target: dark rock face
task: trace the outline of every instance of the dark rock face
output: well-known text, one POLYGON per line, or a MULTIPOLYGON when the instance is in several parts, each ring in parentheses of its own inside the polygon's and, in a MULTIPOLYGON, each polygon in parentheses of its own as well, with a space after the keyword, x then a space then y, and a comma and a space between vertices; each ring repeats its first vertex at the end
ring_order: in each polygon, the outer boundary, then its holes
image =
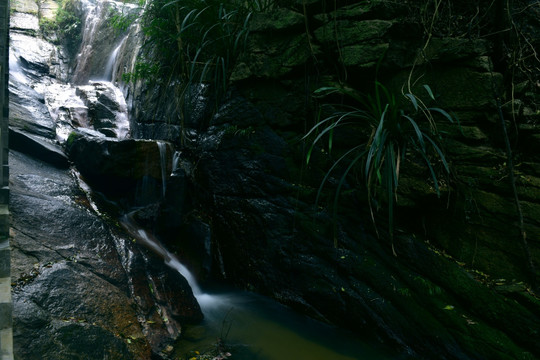
POLYGON ((137 191, 141 192, 141 202, 144 203, 150 199, 159 199, 163 190, 164 177, 170 175, 172 168, 172 146, 166 142, 160 145, 157 141, 131 139, 121 140, 99 137, 93 137, 74 134, 68 142, 67 148, 70 159, 85 178, 98 190, 113 196, 137 201, 137 191))
MULTIPOLYGON (((504 180, 504 154, 493 93, 502 89, 506 81, 493 65, 493 44, 483 39, 433 34, 428 43, 421 41, 424 32, 419 24, 411 24, 412 3, 402 4, 379 2, 330 2, 315 1, 299 2, 254 17, 246 53, 231 73, 232 87, 228 98, 211 112, 192 114, 197 121, 185 123, 174 122, 171 140, 182 147, 182 171, 160 209, 167 220, 158 224, 157 231, 169 242, 197 254, 194 263, 205 274, 204 259, 212 257, 211 275, 271 296, 311 316, 386 340, 411 358, 469 359, 482 358, 533 358, 540 355, 533 323, 538 321, 538 301, 518 283, 529 280, 518 241, 508 242, 519 234, 510 190, 504 180), (313 119, 318 110, 312 96, 315 89, 344 83, 360 92, 372 92, 374 78, 382 82, 398 95, 414 67, 413 80, 422 79, 405 91, 420 94, 427 83, 438 97, 438 106, 457 114, 461 127, 440 124, 447 156, 461 178, 455 185, 459 193, 449 193, 449 202, 438 200, 424 174, 402 171, 397 216, 403 235, 393 241, 398 257, 391 255, 392 246, 382 225, 379 240, 372 231, 371 216, 361 186, 345 183, 337 221, 331 217, 325 198, 331 198, 339 179, 330 176, 318 210, 313 206, 321 179, 339 154, 328 154, 324 148, 315 148, 310 167, 304 166, 306 146, 300 139, 320 118, 313 119), (182 241, 188 233, 197 238, 195 246, 182 241), (483 271, 502 282, 478 278, 483 271)), ((527 234, 538 234, 537 155, 532 149, 540 136, 530 124, 538 121, 530 95, 531 83, 526 82, 520 94, 528 102, 518 132, 528 140, 519 145, 532 151, 522 153, 526 159, 521 168, 527 181, 521 182, 519 191, 523 201, 527 234)), ((182 109, 182 100, 171 104, 166 96, 166 111, 149 118, 147 109, 166 90, 135 83, 123 89, 134 100, 131 104, 138 136, 165 135, 168 121, 154 122, 182 109)), ((347 144, 359 145, 360 131, 336 135, 347 144)), ((538 242, 531 240, 533 258, 538 259, 538 242)), ((377 223, 384 224, 384 217, 376 213, 377 223)), ((337 97, 336 102, 351 100, 337 97)))
POLYGON ((67 172, 50 167, 13 151, 10 158, 12 184, 10 205, 13 231, 12 279, 15 284, 13 292, 16 354, 25 359, 71 359, 75 358, 150 359, 152 351, 157 354, 181 334, 181 323, 201 320, 202 314, 185 279, 151 254, 125 238, 84 206, 86 199, 67 172))
POLYGON ((34 157, 59 167, 65 168, 69 168, 68 158, 60 147, 48 139, 26 133, 15 128, 11 128, 9 139, 11 149, 23 152, 31 155, 34 157))

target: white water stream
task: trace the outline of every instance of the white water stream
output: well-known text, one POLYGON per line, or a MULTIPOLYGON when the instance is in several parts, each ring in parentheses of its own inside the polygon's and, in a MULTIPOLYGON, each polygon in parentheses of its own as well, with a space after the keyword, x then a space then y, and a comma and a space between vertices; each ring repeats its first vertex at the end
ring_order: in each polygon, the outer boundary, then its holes
POLYGON ((106 81, 112 82, 115 78, 116 73, 116 69, 115 67, 118 56, 118 54, 120 50, 125 43, 127 39, 126 35, 119 44, 113 51, 109 57, 109 58, 106 64, 103 76, 103 80, 106 81))
MULTIPOLYGON (((166 150, 167 148, 165 143, 161 141, 157 141, 157 145, 159 150, 161 166, 162 188, 162 197, 165 198, 166 190, 166 182, 167 178, 166 169, 166 150)), ((174 170, 174 164, 173 166, 173 172, 174 170)))

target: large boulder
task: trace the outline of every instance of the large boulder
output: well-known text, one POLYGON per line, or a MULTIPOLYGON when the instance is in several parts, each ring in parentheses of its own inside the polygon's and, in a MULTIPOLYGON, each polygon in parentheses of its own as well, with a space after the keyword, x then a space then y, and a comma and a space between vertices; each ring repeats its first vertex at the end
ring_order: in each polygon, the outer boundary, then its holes
POLYGON ((17 32, 10 33, 10 48, 13 55, 31 78, 36 79, 44 76, 48 76, 60 79, 64 79, 67 72, 63 55, 57 47, 50 43, 38 37, 32 36, 17 32))
POLYGON ((23 77, 19 77, 20 74, 12 72, 11 76, 9 89, 10 97, 9 107, 10 113, 10 126, 25 130, 34 134, 51 139, 56 138, 56 125, 51 116, 45 102, 44 96, 33 89, 28 82, 27 84, 23 77))
POLYGON ((120 140, 109 138, 84 136, 79 133, 73 133, 67 141, 67 149, 69 157, 86 180, 92 184, 96 189, 116 198, 123 198, 142 203, 150 202, 161 197, 165 189, 165 182, 172 169, 173 148, 169 143, 147 140, 138 140, 134 139, 120 140))
POLYGON ((24 131, 14 128, 10 128, 9 137, 10 149, 20 151, 46 162, 62 168, 67 168, 69 165, 68 159, 61 147, 49 139, 27 133, 24 131))
POLYGON ((56 168, 13 151, 10 156, 11 196, 10 202, 12 245, 11 271, 13 284, 14 322, 14 352, 18 358, 31 360, 46 359, 135 359, 146 360, 160 358, 159 354, 181 335, 182 326, 187 322, 200 321, 202 314, 189 286, 184 278, 164 264, 163 260, 133 241, 130 234, 105 222, 88 207, 88 201, 68 171, 56 168))

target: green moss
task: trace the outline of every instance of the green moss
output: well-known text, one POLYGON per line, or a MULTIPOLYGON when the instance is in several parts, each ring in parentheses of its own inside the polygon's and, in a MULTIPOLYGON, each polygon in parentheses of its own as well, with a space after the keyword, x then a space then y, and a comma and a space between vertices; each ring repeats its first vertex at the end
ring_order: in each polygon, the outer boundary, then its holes
POLYGON ((375 65, 378 60, 385 54, 389 47, 388 43, 374 45, 370 44, 358 45, 347 46, 342 48, 341 51, 342 61, 345 66, 357 66, 369 64, 375 65))
POLYGON ((75 132, 71 132, 68 137, 67 142, 66 140, 66 145, 68 148, 72 146, 73 143, 76 139, 81 137, 81 135, 75 132))
POLYGON ((57 33, 62 42, 66 45, 66 49, 72 54, 77 51, 81 39, 81 19, 77 12, 77 8, 74 0, 64 0, 61 7, 57 10, 56 17, 57 33))
POLYGON ((252 32, 276 31, 287 30, 293 28, 300 28, 304 26, 304 16, 301 14, 291 10, 283 8, 279 8, 269 12, 256 14, 252 17, 250 28, 252 32))
POLYGON ((354 45, 371 40, 381 38, 386 34, 392 25, 392 21, 378 20, 354 21, 343 20, 335 22, 331 21, 327 24, 315 30, 315 36, 318 41, 324 44, 334 44, 337 46, 349 46, 354 45))

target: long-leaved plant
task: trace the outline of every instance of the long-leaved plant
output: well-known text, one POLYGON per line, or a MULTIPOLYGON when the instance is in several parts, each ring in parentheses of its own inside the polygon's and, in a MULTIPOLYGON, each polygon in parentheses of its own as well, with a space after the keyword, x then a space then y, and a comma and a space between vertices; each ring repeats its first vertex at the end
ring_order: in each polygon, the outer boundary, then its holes
MULTIPOLYGON (((406 101, 398 101, 393 92, 376 80, 373 94, 363 95, 353 89, 343 86, 322 87, 315 91, 315 96, 322 97, 335 93, 352 98, 356 103, 355 107, 343 106, 341 110, 321 119, 309 130, 304 139, 312 138, 307 154, 306 160, 308 165, 316 147, 323 141, 327 142, 328 151, 331 152, 336 140, 335 134, 338 129, 360 127, 369 129, 366 136, 355 145, 345 150, 337 159, 326 173, 317 192, 316 202, 319 203, 322 192, 329 179, 339 171, 337 186, 333 198, 333 212, 336 217, 341 192, 351 171, 359 168, 365 181, 368 201, 372 219, 375 225, 374 204, 380 204, 385 198, 388 210, 388 229, 393 245, 394 221, 394 210, 396 202, 400 171, 407 156, 413 157, 425 165, 431 176, 436 193, 440 196, 439 181, 439 173, 433 165, 436 158, 447 174, 451 170, 441 147, 435 121, 435 114, 453 123, 453 117, 446 111, 438 107, 429 107, 417 96, 411 93, 404 94, 406 101)), ((423 86, 430 100, 435 101, 434 94, 428 85, 423 86)), ((336 238, 333 245, 337 246, 336 238)))

